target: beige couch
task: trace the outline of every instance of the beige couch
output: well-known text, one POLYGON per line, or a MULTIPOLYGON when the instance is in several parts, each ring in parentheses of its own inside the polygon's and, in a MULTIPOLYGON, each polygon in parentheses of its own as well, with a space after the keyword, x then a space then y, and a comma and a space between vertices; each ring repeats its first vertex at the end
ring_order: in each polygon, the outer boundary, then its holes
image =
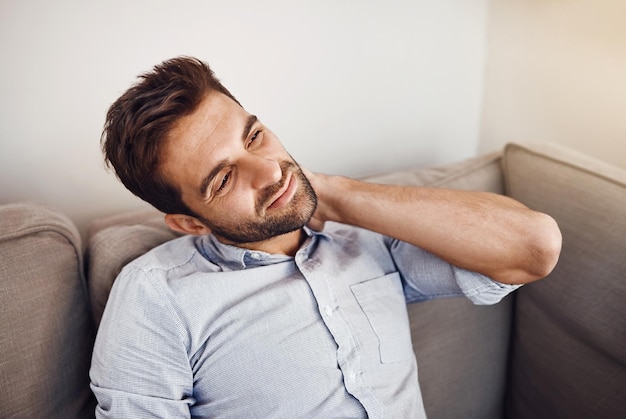
MULTIPOLYGON (((626 172, 567 149, 550 145, 525 146, 510 144, 500 153, 491 154, 444 167, 401 171, 374 177, 378 181, 502 192, 556 218, 563 232, 563 251, 558 266, 548 278, 524 287, 495 306, 473 306, 461 297, 409 305, 413 340, 426 409, 430 418, 626 418, 626 172)), ((94 221, 84 251, 72 222, 54 209, 31 204, 13 204, 0 207, 0 311, 2 318, 2 340, 0 344, 0 417, 80 418, 93 416, 94 400, 89 388, 88 370, 94 334, 114 278, 124 264, 154 246, 173 237, 157 212, 122 214, 94 221)))

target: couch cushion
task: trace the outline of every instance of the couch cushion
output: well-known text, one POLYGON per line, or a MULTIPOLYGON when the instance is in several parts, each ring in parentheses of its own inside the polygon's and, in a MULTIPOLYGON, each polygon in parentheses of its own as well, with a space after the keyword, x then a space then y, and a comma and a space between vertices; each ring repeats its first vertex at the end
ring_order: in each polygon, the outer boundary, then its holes
POLYGON ((168 228, 164 221, 163 214, 155 210, 124 213, 95 220, 90 226, 88 237, 88 245, 86 253, 86 260, 89 290, 93 315, 98 325, 99 325, 113 282, 123 267, 134 259, 160 244, 179 236, 168 228))
POLYGON ((575 152, 554 145, 524 146, 510 144, 503 155, 507 193, 532 208, 551 214, 560 225, 563 237, 563 248, 558 265, 548 278, 519 289, 516 308, 511 377, 509 385, 509 415, 513 418, 565 418, 580 417, 607 418, 626 417, 626 172, 575 152))
MULTIPOLYGON (((414 351, 418 362, 420 385, 427 415, 432 418, 501 418, 504 404, 507 360, 513 298, 511 294, 495 306, 475 306, 464 298, 443 299, 414 304, 408 306, 414 351)), ((486 155, 439 167, 402 170, 368 178, 368 180, 385 183, 442 187, 503 193, 504 189, 499 152, 486 155)))
POLYGON ((50 208, 28 204, 0 205, 0 311, 2 315, 0 350, 0 404, 2 417, 65 417, 86 418, 94 416, 95 400, 90 391, 88 372, 93 341, 93 324, 88 306, 87 293, 83 275, 80 239, 74 225, 64 216, 50 208))

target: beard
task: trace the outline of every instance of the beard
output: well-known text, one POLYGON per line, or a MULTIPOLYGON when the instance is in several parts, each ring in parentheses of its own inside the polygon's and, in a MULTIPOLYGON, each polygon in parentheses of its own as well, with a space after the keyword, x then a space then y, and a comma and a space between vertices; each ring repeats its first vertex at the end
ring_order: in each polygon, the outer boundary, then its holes
POLYGON ((238 245, 249 243, 256 243, 297 230, 305 226, 310 220, 317 206, 317 196, 312 186, 300 167, 296 162, 284 161, 280 163, 282 178, 278 183, 269 186, 260 192, 255 206, 256 218, 248 220, 239 220, 235 222, 213 222, 197 216, 212 232, 220 241, 231 244, 238 245), (290 172, 298 182, 298 189, 289 203, 279 211, 267 213, 265 209, 271 204, 270 200, 283 188, 290 172))

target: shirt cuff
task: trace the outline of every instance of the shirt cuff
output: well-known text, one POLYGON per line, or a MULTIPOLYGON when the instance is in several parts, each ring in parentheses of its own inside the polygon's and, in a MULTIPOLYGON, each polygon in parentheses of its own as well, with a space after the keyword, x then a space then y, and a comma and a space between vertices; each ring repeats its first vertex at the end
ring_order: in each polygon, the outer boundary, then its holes
POLYGON ((480 305, 489 305, 498 303, 507 295, 521 286, 520 284, 513 285, 500 283, 482 274, 453 266, 454 275, 457 284, 463 293, 473 304, 480 305))

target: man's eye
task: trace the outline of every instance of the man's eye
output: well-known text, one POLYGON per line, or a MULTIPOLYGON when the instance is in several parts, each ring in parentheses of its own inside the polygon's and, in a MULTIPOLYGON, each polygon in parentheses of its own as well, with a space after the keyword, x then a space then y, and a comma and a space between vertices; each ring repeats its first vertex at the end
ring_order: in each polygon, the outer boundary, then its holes
POLYGON ((217 190, 218 192, 224 189, 225 186, 227 185, 231 175, 230 172, 223 176, 221 183, 218 188, 217 190))
POLYGON ((251 137, 249 141, 249 145, 251 145, 254 141, 258 139, 262 131, 262 129, 258 129, 258 130, 254 132, 254 133, 251 137))

